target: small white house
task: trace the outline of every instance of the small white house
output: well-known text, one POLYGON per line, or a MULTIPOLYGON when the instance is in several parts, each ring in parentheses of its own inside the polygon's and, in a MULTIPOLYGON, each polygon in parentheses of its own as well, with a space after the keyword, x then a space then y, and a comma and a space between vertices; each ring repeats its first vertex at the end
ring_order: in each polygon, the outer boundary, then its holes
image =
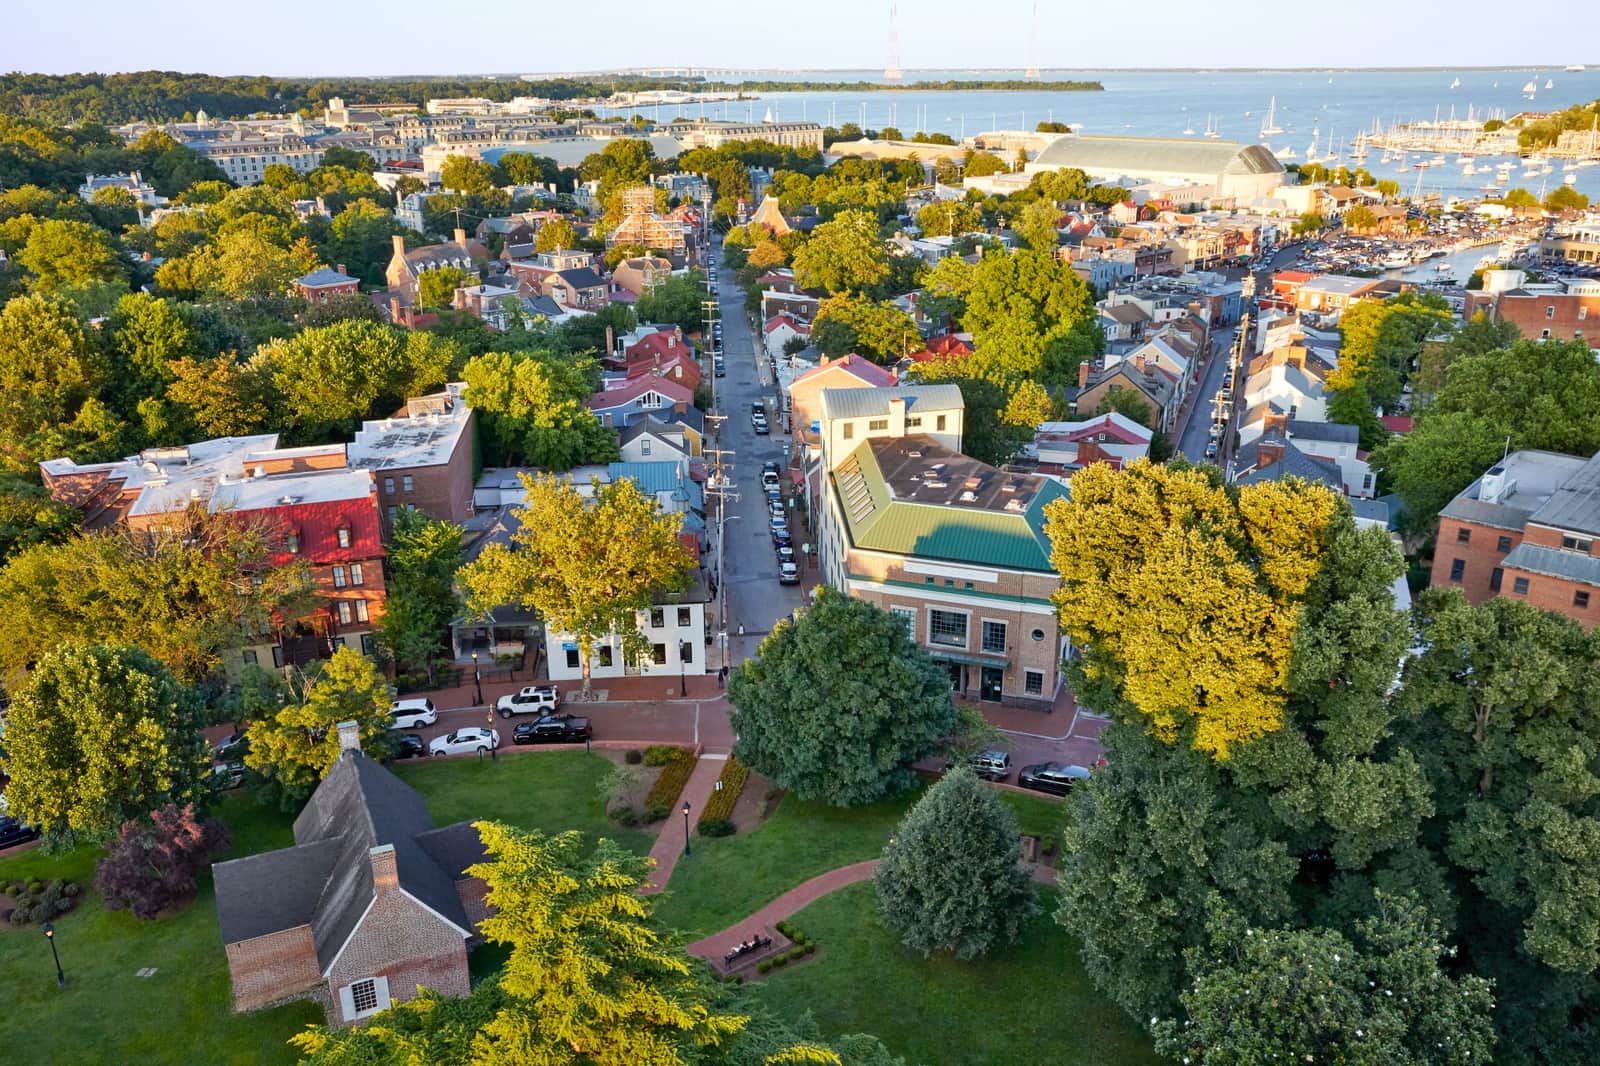
MULTIPOLYGON (((622 638, 615 633, 594 645, 590 660, 591 679, 631 676, 675 676, 700 675, 707 673, 708 632, 705 613, 709 595, 699 578, 683 593, 664 595, 656 606, 637 614, 638 629, 646 644, 645 654, 638 662, 628 663, 624 657, 622 638)), ((582 659, 577 641, 570 633, 546 632, 546 651, 549 678, 553 681, 582 681, 582 659)))
POLYGON ((810 327, 786 313, 780 313, 767 320, 763 327, 764 346, 768 355, 775 359, 782 355, 785 345, 794 338, 798 337, 809 340, 810 327))

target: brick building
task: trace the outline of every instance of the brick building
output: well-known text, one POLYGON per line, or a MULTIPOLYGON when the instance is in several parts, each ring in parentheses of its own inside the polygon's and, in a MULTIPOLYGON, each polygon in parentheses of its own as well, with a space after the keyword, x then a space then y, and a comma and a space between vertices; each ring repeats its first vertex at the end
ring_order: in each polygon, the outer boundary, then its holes
POLYGON ((1471 602, 1479 603, 1497 594, 1525 600, 1537 607, 1561 613, 1591 627, 1600 621, 1600 559, 1594 544, 1600 537, 1600 452, 1588 459, 1549 452, 1528 450, 1513 452, 1464 490, 1442 511, 1431 584, 1459 586, 1471 602))
POLYGON ((1492 321, 1513 322, 1524 337, 1554 340, 1583 340, 1592 347, 1600 347, 1600 280, 1568 283, 1566 292, 1531 291, 1521 288, 1500 292, 1467 292, 1466 318, 1484 311, 1492 321))
POLYGON ((477 831, 467 821, 436 829, 420 795, 361 751, 355 722, 338 725, 342 752, 293 824, 294 846, 213 865, 219 926, 227 955, 235 1010, 249 1010, 325 992, 334 1023, 348 1024, 415 996, 419 986, 461 997, 471 991, 466 946, 476 939, 476 923, 487 916, 483 882, 464 873, 485 856, 477 831))
POLYGON ((472 409, 464 402, 465 384, 453 383, 440 393, 410 399, 397 417, 365 422, 345 450, 350 468, 371 471, 377 487, 385 537, 392 534, 394 516, 401 506, 412 506, 432 518, 464 524, 473 515, 472 496, 474 479, 475 425, 472 409))
POLYGON ((915 640, 948 670, 954 693, 984 701, 1048 707, 1059 691, 1063 647, 1050 597, 1060 585, 1043 531, 1044 506, 1067 491, 1054 479, 999 470, 959 453, 964 409, 959 389, 952 385, 825 391, 821 394, 822 496, 817 540, 822 574, 830 587, 879 606, 904 619, 915 640))
POLYGON ((324 267, 298 278, 292 283, 296 292, 302 299, 312 303, 325 303, 336 298, 357 295, 359 291, 359 280, 347 274, 344 265, 340 264, 334 270, 324 267))

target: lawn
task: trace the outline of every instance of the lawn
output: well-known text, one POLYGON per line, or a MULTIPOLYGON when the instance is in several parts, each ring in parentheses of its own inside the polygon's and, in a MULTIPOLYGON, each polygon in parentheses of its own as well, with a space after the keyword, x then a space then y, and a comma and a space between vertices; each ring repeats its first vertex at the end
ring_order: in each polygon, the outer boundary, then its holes
MULTIPOLYGON (((656 914, 666 924, 683 930, 693 938, 720 931, 812 877, 841 866, 877 857, 898 824, 928 784, 920 778, 917 786, 902 795, 862 807, 843 809, 786 796, 768 819, 751 832, 724 838, 694 837, 692 854, 678 862, 656 914)), ((1042 835, 1058 832, 1063 818, 1060 801, 1001 790, 997 794, 1016 815, 1021 832, 1042 835)))
POLYGON ((1041 893, 1042 913, 1028 926, 1024 942, 988 958, 965 963, 946 958, 926 959, 905 949, 873 919, 876 908, 871 884, 857 884, 831 894, 801 911, 792 921, 822 946, 816 958, 781 970, 750 987, 775 1011, 793 1017, 809 1010, 828 1036, 867 1031, 879 1037, 891 1051, 923 1066, 960 1066, 977 1063, 1049 1062, 1072 1066, 1156 1066, 1167 1061, 1155 1056, 1148 1038, 1123 1014, 1095 991, 1080 965, 1075 942, 1048 914, 1053 893, 1041 893))
MULTIPOLYGON (((56 922, 58 945, 69 984, 57 989, 48 946, 36 927, 0 927, 0 969, 8 1001, 0 1016, 0 1062, 47 1066, 80 1066, 87 1063, 218 1064, 290 1063, 296 1059, 284 1041, 307 1023, 321 1020, 320 1010, 305 1002, 246 1015, 232 1014, 226 965, 209 875, 194 903, 168 919, 144 921, 104 909, 89 890, 98 849, 83 848, 49 857, 36 849, 0 862, 0 879, 70 877, 86 886, 79 907, 56 922), (141 967, 157 967, 154 977, 142 979, 134 975, 141 967)), ((437 824, 482 816, 551 832, 569 828, 609 835, 633 850, 649 850, 648 834, 611 830, 605 822, 596 786, 609 764, 601 756, 581 753, 538 753, 485 763, 457 759, 401 766, 400 775, 426 797, 437 824)), ((292 844, 291 817, 239 793, 225 798, 218 812, 234 835, 231 858, 292 844)))

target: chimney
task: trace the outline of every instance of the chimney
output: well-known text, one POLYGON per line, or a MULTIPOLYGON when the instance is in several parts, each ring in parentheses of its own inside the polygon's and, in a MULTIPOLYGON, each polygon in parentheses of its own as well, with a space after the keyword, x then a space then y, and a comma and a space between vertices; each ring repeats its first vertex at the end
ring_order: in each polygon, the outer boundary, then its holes
POLYGON ((391 843, 369 848, 369 857, 371 864, 374 889, 378 892, 399 886, 395 848, 391 843))
POLYGON ((406 249, 404 236, 396 233, 392 238, 393 253, 398 256, 404 256, 406 249))
MULTIPOLYGON (((390 312, 392 325, 401 325, 401 306, 399 296, 391 296, 390 301, 390 312)), ((399 237, 395 237, 396 241, 403 240, 399 237)))
POLYGON ((889 400, 889 427, 891 434, 895 437, 904 437, 906 430, 906 401, 904 397, 894 397, 889 400))
POLYGON ((1086 388, 1090 374, 1090 366, 1089 361, 1085 360, 1080 363, 1078 373, 1078 386, 1080 390, 1086 388))
POLYGON ((335 266, 335 270, 342 275, 347 275, 346 265, 341 263, 335 266))
POLYGON ((1142 373, 1146 371, 1147 364, 1145 354, 1141 353, 1136 356, 1134 362, 1138 371, 1142 373))
POLYGON ((608 355, 615 353, 616 347, 614 333, 614 327, 609 324, 605 327, 606 349, 608 355))
POLYGON ((346 751, 361 752, 361 746, 358 723, 352 720, 347 720, 337 723, 336 728, 341 752, 346 751))
POLYGON ((465 247, 467 243, 467 238, 466 231, 462 228, 458 227, 453 230, 454 242, 460 246, 465 247))
POLYGON ((1270 439, 1263 437, 1257 445, 1258 462, 1257 469, 1263 469, 1280 461, 1283 457, 1285 449, 1284 441, 1276 438, 1270 439))

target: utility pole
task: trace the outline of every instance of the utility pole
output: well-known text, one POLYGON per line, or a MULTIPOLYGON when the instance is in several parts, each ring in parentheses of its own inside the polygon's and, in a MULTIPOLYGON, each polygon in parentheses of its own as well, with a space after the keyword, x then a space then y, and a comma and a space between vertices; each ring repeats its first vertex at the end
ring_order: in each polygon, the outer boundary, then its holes
MULTIPOLYGON (((727 471, 734 451, 719 448, 704 450, 713 459, 713 471, 706 490, 707 495, 714 497, 717 503, 717 530, 716 563, 718 638, 722 666, 728 666, 728 630, 725 555, 726 512, 728 503, 739 499, 727 471)), ((720 424, 726 415, 707 415, 707 421, 717 423, 720 437, 720 424)))
MULTIPOLYGON (((717 358, 721 351, 721 345, 716 337, 715 328, 719 320, 720 310, 718 301, 714 298, 708 298, 702 301, 703 331, 702 336, 709 346, 712 359, 710 370, 712 405, 712 412, 717 411, 717 377, 715 371, 717 358)), ((709 274, 707 275, 708 292, 713 280, 709 274)))

